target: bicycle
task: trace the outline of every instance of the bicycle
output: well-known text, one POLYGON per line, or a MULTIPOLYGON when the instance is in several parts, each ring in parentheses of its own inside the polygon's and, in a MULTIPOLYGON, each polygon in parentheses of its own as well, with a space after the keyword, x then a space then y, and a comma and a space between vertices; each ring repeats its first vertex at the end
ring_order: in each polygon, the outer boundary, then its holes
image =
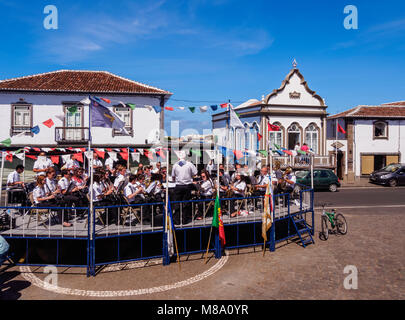
POLYGON ((336 229, 338 233, 342 235, 346 235, 348 229, 346 220, 342 213, 336 213, 336 209, 332 209, 332 212, 327 212, 325 209, 326 204, 322 204, 323 211, 322 209, 321 224, 322 230, 319 235, 320 239, 325 241, 328 240, 329 235, 329 231, 328 222, 328 220, 331 226, 331 231, 334 231, 336 229))

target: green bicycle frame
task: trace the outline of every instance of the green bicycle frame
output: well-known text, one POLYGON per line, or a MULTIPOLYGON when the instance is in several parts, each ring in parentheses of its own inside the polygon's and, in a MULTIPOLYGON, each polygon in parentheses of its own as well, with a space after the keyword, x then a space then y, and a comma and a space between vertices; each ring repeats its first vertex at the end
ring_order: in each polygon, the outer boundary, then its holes
POLYGON ((334 221, 336 213, 337 212, 326 212, 325 210, 324 215, 327 216, 328 219, 331 224, 332 228, 335 228, 335 224, 334 221))

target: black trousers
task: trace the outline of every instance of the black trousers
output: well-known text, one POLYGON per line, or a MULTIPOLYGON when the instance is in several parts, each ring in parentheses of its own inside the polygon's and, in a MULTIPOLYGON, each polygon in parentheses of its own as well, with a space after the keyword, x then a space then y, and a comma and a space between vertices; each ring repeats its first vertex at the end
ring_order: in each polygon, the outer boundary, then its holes
MULTIPOLYGON (((152 218, 151 213, 151 206, 149 205, 143 205, 138 207, 142 208, 141 209, 142 215, 142 222, 150 223, 152 218)), ((130 204, 146 204, 148 203, 147 200, 139 196, 136 196, 134 201, 130 204)))
MULTIPOLYGON (((70 215, 69 210, 56 209, 58 210, 56 210, 59 223, 65 222, 68 222, 70 217, 70 215)), ((38 207, 60 207, 61 205, 55 200, 45 200, 35 205, 38 207)))
MULTIPOLYGON (((241 200, 234 199, 230 200, 231 209, 231 213, 235 212, 236 208, 235 210, 236 201, 242 201, 242 205, 241 203, 240 207, 239 211, 240 210, 244 209, 245 201, 246 200, 241 200)), ((240 195, 235 195, 231 198, 239 198, 243 199, 244 196, 240 195)))
MULTIPOLYGON (((172 209, 174 209, 173 218, 175 224, 180 224, 180 215, 182 215, 182 222, 183 224, 187 223, 192 220, 192 210, 191 203, 176 203, 172 209), (180 209, 181 206, 181 211, 180 209)), ((193 183, 188 185, 176 185, 174 192, 174 201, 189 201, 192 197, 191 192, 194 188, 193 183)))
MULTIPOLYGON (((118 208, 114 207, 115 208, 107 208, 106 211, 102 216, 104 222, 109 224, 118 223, 119 219, 118 218, 119 212, 118 208), (108 216, 108 220, 107 222, 107 218, 108 216)), ((105 199, 102 200, 97 202, 94 202, 94 206, 100 207, 107 206, 111 206, 115 205, 115 203, 109 200, 105 199)))
MULTIPOLYGON (((201 201, 203 202, 198 202, 198 210, 199 214, 198 215, 199 217, 203 217, 204 215, 204 207, 206 212, 207 211, 206 216, 213 216, 214 204, 211 204, 211 207, 207 210, 208 207, 210 203, 209 201, 201 201)), ((211 196, 205 196, 203 195, 199 198, 202 200, 209 199, 213 199, 213 197, 211 196)))
MULTIPOLYGON (((294 189, 292 187, 288 186, 284 189, 281 189, 278 185, 274 193, 275 194, 286 194, 283 196, 284 202, 284 207, 286 207, 287 206, 288 196, 287 194, 290 194, 290 199, 292 199, 292 197, 291 196, 294 189)), ((278 197, 276 197, 276 204, 278 204, 278 197)))

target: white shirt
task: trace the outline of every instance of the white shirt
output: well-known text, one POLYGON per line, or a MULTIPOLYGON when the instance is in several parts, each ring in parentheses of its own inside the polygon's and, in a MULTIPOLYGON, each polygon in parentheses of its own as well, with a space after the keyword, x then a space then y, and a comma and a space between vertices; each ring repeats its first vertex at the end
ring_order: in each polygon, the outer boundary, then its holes
MULTIPOLYGON (((257 185, 268 185, 271 181, 270 177, 268 176, 270 175, 264 175, 266 176, 260 175, 257 180, 257 185)), ((268 187, 259 187, 261 188, 256 188, 261 191, 266 191, 266 188, 268 187)))
POLYGON ((58 185, 63 192, 64 190, 68 189, 69 185, 72 183, 74 186, 75 184, 74 180, 68 181, 68 179, 64 177, 59 180, 58 185))
POLYGON ((96 182, 94 182, 93 185, 93 202, 98 202, 102 200, 102 198, 97 197, 103 194, 103 188, 101 184, 96 182))
MULTIPOLYGON (((46 169, 53 166, 53 164, 51 160, 45 157, 40 156, 35 162, 33 168, 34 169, 46 169)), ((36 176, 44 175, 47 173, 45 172, 38 172, 37 171, 36 176)))
POLYGON ((135 197, 131 198, 128 198, 129 196, 137 191, 137 188, 136 183, 128 183, 126 187, 124 189, 124 196, 129 200, 127 201, 131 203, 135 201, 135 197))
POLYGON ((93 159, 93 166, 100 167, 104 166, 103 165, 100 159, 93 159))
POLYGON ((206 196, 212 196, 213 192, 213 187, 214 185, 212 181, 210 180, 206 180, 201 183, 201 195, 206 196))
POLYGON ((294 188, 294 187, 296 183, 296 176, 293 174, 289 174, 284 178, 287 180, 289 180, 293 182, 293 184, 291 184, 287 182, 286 185, 288 187, 294 188))
POLYGON ((114 187, 117 189, 122 181, 125 181, 125 176, 124 176, 121 174, 119 174, 117 178, 114 181, 114 187))
POLYGON ((14 188, 17 186, 8 186, 9 183, 13 183, 21 181, 20 174, 16 171, 9 173, 7 180, 7 188, 5 189, 9 190, 14 188))
POLYGON ((244 196, 244 192, 246 188, 246 184, 243 180, 239 180, 234 183, 234 186, 237 190, 233 192, 238 195, 244 196))
POLYGON ((80 167, 80 166, 79 162, 75 159, 68 159, 70 160, 66 161, 65 165, 66 169, 76 168, 80 167))
POLYGON ((207 164, 206 169, 209 173, 211 176, 212 171, 214 168, 214 164, 207 164))
POLYGON ((176 184, 177 185, 188 185, 193 183, 193 176, 197 175, 197 170, 195 166, 190 162, 184 160, 178 162, 173 166, 172 173, 172 179, 176 184))
MULTIPOLYGON (((138 189, 140 185, 145 191, 146 187, 144 184, 143 184, 137 181, 136 183, 135 181, 135 189, 138 189)), ((145 199, 145 196, 143 192, 139 193, 138 196, 139 196, 143 199, 145 199)))
POLYGON ((52 179, 52 180, 48 178, 47 179, 46 177, 45 182, 44 188, 49 192, 55 192, 57 188, 57 184, 56 180, 52 179))
POLYGON ((46 197, 46 193, 47 194, 44 188, 45 187, 42 187, 36 186, 34 190, 33 191, 33 198, 35 203, 37 204, 41 201, 38 200, 38 198, 42 198, 46 197))

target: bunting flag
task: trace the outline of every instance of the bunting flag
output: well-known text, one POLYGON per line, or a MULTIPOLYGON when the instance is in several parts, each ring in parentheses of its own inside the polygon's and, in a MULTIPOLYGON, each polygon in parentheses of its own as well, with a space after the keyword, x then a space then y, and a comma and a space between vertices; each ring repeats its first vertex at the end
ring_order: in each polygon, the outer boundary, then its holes
POLYGON ((243 152, 239 150, 233 150, 233 152, 237 160, 241 159, 242 157, 243 159, 243 152))
POLYGON ((64 114, 62 115, 55 115, 55 119, 56 118, 62 122, 63 124, 65 120, 65 115, 64 114))
POLYGON ((221 152, 222 154, 226 159, 227 155, 227 151, 226 147, 221 146, 221 152))
POLYGON ((279 150, 282 148, 277 144, 274 144, 275 148, 279 150))
POLYGON ((18 154, 24 151, 24 148, 21 148, 17 150, 16 149, 15 154, 18 154))
POLYGON ((228 103, 222 103, 224 104, 220 104, 221 108, 227 108, 228 107, 228 103))
POLYGON ((208 106, 202 106, 199 108, 201 113, 203 113, 207 111, 208 110, 208 106))
POLYGON ((220 202, 217 194, 215 202, 214 211, 214 215, 212 221, 212 227, 218 228, 219 235, 219 239, 220 239, 222 247, 224 247, 226 243, 224 227, 222 219, 222 216, 220 202))
POLYGON ((287 154, 292 156, 293 155, 292 151, 285 149, 282 150, 282 151, 287 154))
POLYGON ((185 107, 178 107, 179 110, 185 110, 185 107))
POLYGON ((114 162, 118 160, 117 157, 117 153, 115 152, 110 151, 112 152, 108 152, 109 157, 112 158, 112 159, 114 162))
POLYGON ((39 148, 32 148, 33 150, 37 152, 41 152, 41 149, 39 148))
POLYGON ((17 153, 13 154, 16 155, 14 156, 21 160, 24 160, 24 153, 15 154, 17 153))
POLYGON ((109 104, 111 104, 111 100, 104 98, 100 98, 100 99, 109 104))
POLYGON ((198 156, 199 157, 203 156, 202 155, 201 151, 198 149, 190 149, 191 153, 192 153, 198 156))
POLYGON ((75 114, 78 110, 78 108, 75 104, 74 106, 67 108, 68 112, 72 114, 75 114))
POLYGON ((50 148, 42 148, 42 152, 43 151, 47 153, 53 150, 50 148))
POLYGON ((264 137, 259 133, 257 133, 258 141, 262 141, 260 140, 264 137))
POLYGON ((124 160, 128 160, 128 153, 126 152, 121 152, 119 153, 124 160))
POLYGON ((280 127, 276 125, 271 125, 273 124, 268 123, 268 131, 280 131, 280 127))
POLYGON ((136 107, 136 105, 131 103, 127 103, 127 107, 128 105, 133 111, 136 107))
POLYGON ((216 111, 218 109, 218 105, 212 105, 210 106, 213 111, 216 111))
POLYGON ((161 151, 163 150, 156 150, 156 155, 162 158, 162 159, 166 159, 165 154, 164 156, 164 152, 161 151))
POLYGON ((37 156, 31 155, 26 155, 26 157, 34 160, 37 160, 37 156))
POLYGON ((82 163, 84 162, 83 159, 83 153, 79 152, 81 153, 76 153, 72 155, 72 159, 74 159, 82 163))
POLYGON ((99 149, 94 149, 94 151, 97 155, 99 158, 104 159, 105 157, 105 152, 103 150, 99 149))
POLYGON ((150 159, 151 160, 153 160, 153 155, 151 151, 146 149, 144 149, 144 155, 150 159))
POLYGON ((161 107, 157 106, 152 106, 156 113, 160 113, 161 111, 161 107))
POLYGON ((9 138, 6 139, 0 142, 2 144, 6 146, 6 147, 10 147, 11 143, 11 139, 9 138))
POLYGON ((134 162, 138 162, 139 164, 140 160, 140 153, 134 152, 132 154, 131 152, 132 161, 134 162))
POLYGON ((37 134, 40 132, 40 129, 38 125, 36 125, 36 126, 30 129, 32 133, 37 134))
POLYGON ((306 152, 301 150, 297 150, 297 153, 302 155, 306 155, 306 152))
POLYGON ((49 128, 51 128, 54 124, 53 120, 51 119, 49 119, 43 122, 43 124, 49 128))
POLYGON ((59 164, 59 156, 52 156, 50 157, 52 162, 52 163, 57 164, 59 164))
POLYGON ((105 149, 109 152, 112 152, 112 149, 111 148, 107 148, 105 149))
POLYGON ((144 150, 142 149, 138 149, 138 152, 142 155, 144 155, 144 150))
POLYGON ((215 158, 215 150, 204 150, 208 155, 211 160, 214 160, 215 158))
POLYGON ((268 152, 265 150, 259 150, 258 152, 264 156, 267 157, 268 156, 268 152))
POLYGON ((165 107, 165 110, 174 111, 174 108, 172 107, 167 107, 169 106, 165 107))
POLYGON ((11 152, 7 152, 5 159, 6 160, 10 162, 14 161, 13 160, 13 154, 11 152))
POLYGON ((195 111, 195 107, 189 107, 189 109, 193 114, 195 111))

